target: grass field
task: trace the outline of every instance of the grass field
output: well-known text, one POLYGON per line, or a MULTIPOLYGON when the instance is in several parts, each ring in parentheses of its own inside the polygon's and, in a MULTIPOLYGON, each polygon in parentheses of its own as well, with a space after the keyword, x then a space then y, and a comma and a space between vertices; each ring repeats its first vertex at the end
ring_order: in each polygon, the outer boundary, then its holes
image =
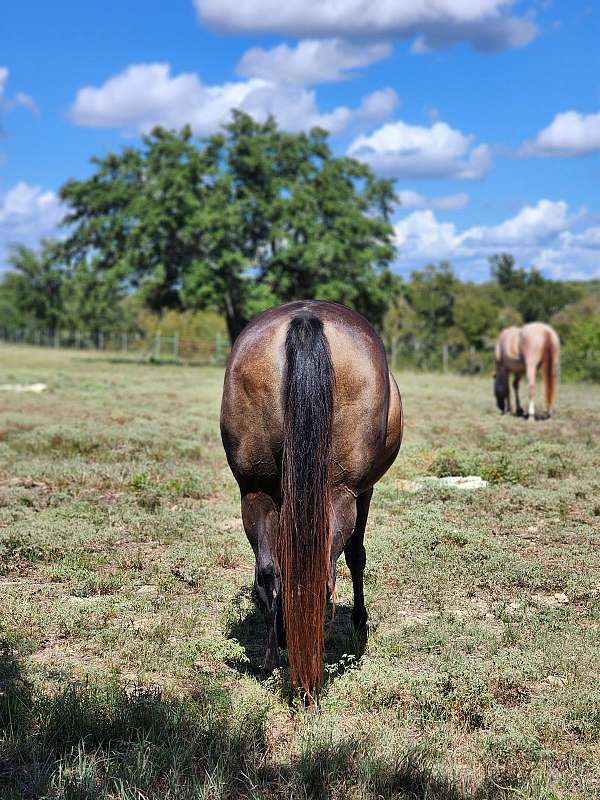
POLYGON ((0 383, 47 382, 48 391, 40 395, 0 392, 0 797, 143 800, 209 798, 426 798, 433 800, 488 798, 590 798, 600 794, 600 391, 592 386, 562 385, 555 420, 531 423, 496 413, 490 379, 398 374, 406 415, 405 439, 398 461, 376 489, 367 531, 366 599, 370 617, 369 638, 362 656, 350 630, 351 581, 340 561, 337 616, 327 636, 326 684, 318 717, 301 710, 291 697, 285 672, 263 682, 258 671, 264 647, 262 622, 252 603, 253 559, 241 527, 237 490, 225 460, 217 430, 222 370, 119 363, 79 353, 3 346, 0 350, 0 383), (487 489, 464 493, 418 477, 477 473, 491 482, 487 489))

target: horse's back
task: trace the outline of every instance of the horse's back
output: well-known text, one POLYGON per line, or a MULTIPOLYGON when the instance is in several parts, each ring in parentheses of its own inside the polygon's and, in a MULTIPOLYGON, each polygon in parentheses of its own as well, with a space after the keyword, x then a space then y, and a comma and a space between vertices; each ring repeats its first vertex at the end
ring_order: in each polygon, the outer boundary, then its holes
POLYGON ((231 467, 238 478, 244 475, 277 477, 278 459, 283 443, 283 385, 285 377, 285 341, 290 320, 299 313, 311 312, 321 320, 330 351, 335 377, 333 444, 334 481, 359 485, 378 461, 399 447, 402 419, 399 392, 389 373, 384 349, 380 338, 365 318, 342 305, 327 302, 308 301, 290 303, 270 309, 257 317, 241 333, 233 348, 225 377, 221 418, 221 425, 231 467))

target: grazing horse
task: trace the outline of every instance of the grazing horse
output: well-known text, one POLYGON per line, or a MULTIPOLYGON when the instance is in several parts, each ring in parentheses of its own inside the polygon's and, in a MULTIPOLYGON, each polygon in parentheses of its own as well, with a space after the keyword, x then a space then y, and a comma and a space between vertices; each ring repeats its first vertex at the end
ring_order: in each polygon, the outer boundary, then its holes
POLYGON ((527 379, 529 404, 527 417, 531 420, 535 419, 535 385, 537 368, 541 365, 543 376, 545 393, 546 417, 550 417, 553 411, 558 373, 560 342, 557 334, 547 323, 533 322, 520 328, 513 326, 503 329, 497 339, 495 353, 496 367, 494 389, 498 407, 502 412, 511 411, 509 384, 509 372, 514 374, 513 386, 515 397, 515 413, 519 416, 525 416, 520 404, 518 390, 521 377, 526 374, 527 379))
POLYGON ((363 590, 363 576, 366 559, 363 538, 374 485, 395 460, 402 439, 403 417, 399 391, 389 368, 381 339, 363 316, 335 302, 299 301, 271 308, 251 321, 234 343, 225 376, 221 412, 221 431, 228 462, 240 489, 243 526, 256 557, 255 596, 267 624, 267 646, 263 667, 267 675, 280 664, 279 648, 287 645, 290 674, 293 685, 303 690, 306 703, 312 703, 322 685, 324 625, 328 594, 334 598, 336 561, 343 551, 352 577, 354 598, 353 621, 356 630, 365 630, 367 618, 363 590))

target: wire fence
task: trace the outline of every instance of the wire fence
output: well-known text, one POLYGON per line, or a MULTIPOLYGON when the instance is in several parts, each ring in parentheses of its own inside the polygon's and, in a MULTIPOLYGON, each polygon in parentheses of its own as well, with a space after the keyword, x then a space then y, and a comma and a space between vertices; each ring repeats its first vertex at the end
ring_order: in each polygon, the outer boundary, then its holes
POLYGON ((403 369, 449 373, 469 374, 474 375, 492 371, 494 366, 494 342, 486 343, 484 347, 478 349, 472 346, 460 346, 450 345, 446 343, 433 345, 425 340, 414 337, 407 341, 396 341, 386 342, 386 349, 390 366, 394 369, 403 369))
MULTIPOLYGON (((230 349, 229 339, 221 334, 203 338, 185 337, 175 334, 128 332, 84 331, 29 329, 19 329, 0 327, 0 340, 7 343, 82 350, 94 350, 109 353, 114 357, 136 360, 185 363, 201 365, 225 365, 230 349)), ((446 344, 434 347, 425 347, 422 341, 415 339, 409 342, 387 342, 388 359, 391 367, 396 370, 409 369, 474 375, 491 373, 494 368, 494 350, 492 341, 482 349, 457 347, 446 344)), ((568 345, 561 350, 561 373, 568 379, 600 382, 600 353, 589 348, 584 351, 576 350, 568 345)))
POLYGON ((116 354, 120 354, 124 357, 150 360, 186 362, 204 365, 221 365, 225 363, 230 348, 228 339, 220 334, 204 338, 182 337, 178 334, 166 335, 159 332, 152 334, 145 334, 138 332, 126 332, 84 331, 0 328, 0 340, 7 343, 82 350, 93 350, 116 354))
MULTIPOLYGON (((407 342, 393 343, 386 348, 391 367, 396 370, 404 370, 428 371, 469 375, 491 375, 495 369, 495 341, 486 341, 481 348, 459 346, 444 344, 433 346, 424 346, 422 341, 415 339, 407 342)), ((559 366, 559 375, 567 381, 584 381, 600 383, 600 349, 579 346, 575 343, 568 341, 561 346, 559 366)))

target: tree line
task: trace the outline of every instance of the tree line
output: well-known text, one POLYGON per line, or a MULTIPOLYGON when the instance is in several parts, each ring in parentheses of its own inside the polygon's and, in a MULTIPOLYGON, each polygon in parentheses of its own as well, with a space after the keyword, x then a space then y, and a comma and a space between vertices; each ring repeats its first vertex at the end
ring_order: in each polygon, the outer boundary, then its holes
POLYGON ((497 335, 503 327, 535 321, 547 321, 556 328, 563 343, 563 374, 569 377, 600 380, 600 281, 565 282, 546 279, 538 270, 519 268, 511 254, 501 253, 490 257, 490 279, 485 283, 460 282, 449 263, 430 265, 415 271, 392 301, 384 318, 383 333, 392 360, 402 365, 436 369, 442 366, 444 350, 450 353, 453 368, 462 373, 478 373, 493 367, 493 346, 497 335))
POLYGON ((137 145, 92 160, 93 172, 87 179, 67 181, 59 192, 67 210, 62 238, 43 242, 38 251, 16 244, 9 255, 11 268, 0 283, 0 324, 6 327, 122 331, 159 325, 162 319, 191 331, 223 326, 232 342, 249 319, 263 309, 280 302, 307 297, 340 301, 364 313, 383 335, 395 360, 419 367, 438 367, 444 345, 455 357, 455 366, 463 372, 484 369, 491 340, 503 325, 538 319, 555 322, 563 337, 577 347, 580 377, 594 377, 587 368, 600 354, 598 286, 547 280, 536 270, 520 269, 508 253, 490 259, 490 280, 482 285, 460 282, 449 264, 428 265, 404 281, 390 269, 397 255, 390 216, 396 204, 393 181, 378 179, 367 166, 350 158, 333 156, 325 130, 294 134, 281 131, 273 118, 261 123, 236 110, 220 134, 196 140, 187 126, 179 132, 156 128, 137 145))

